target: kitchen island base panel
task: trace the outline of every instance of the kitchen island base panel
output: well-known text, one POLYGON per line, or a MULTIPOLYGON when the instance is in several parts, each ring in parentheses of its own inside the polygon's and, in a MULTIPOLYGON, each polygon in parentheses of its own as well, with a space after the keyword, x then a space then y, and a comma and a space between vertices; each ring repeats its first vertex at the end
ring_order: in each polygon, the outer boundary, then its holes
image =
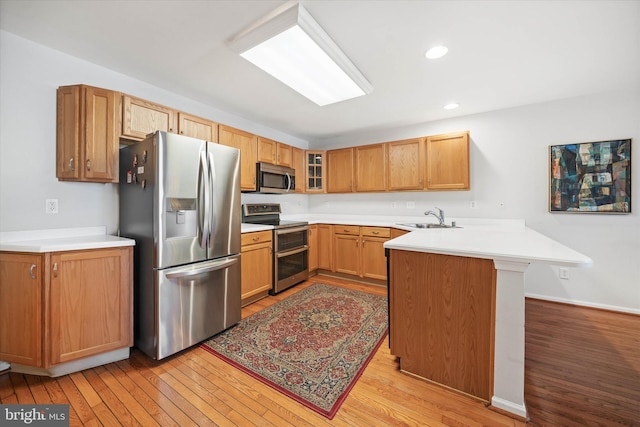
POLYGON ((110 363, 121 361, 129 358, 130 352, 130 347, 125 347, 94 356, 55 365, 48 368, 42 368, 31 366, 12 363, 10 372, 41 376, 57 377, 92 368, 110 363))
POLYGON ((494 390, 490 405, 523 418, 527 416, 524 402, 525 318, 525 299, 524 294, 525 272, 529 266, 528 262, 493 260, 497 272, 496 291, 494 369, 494 390))

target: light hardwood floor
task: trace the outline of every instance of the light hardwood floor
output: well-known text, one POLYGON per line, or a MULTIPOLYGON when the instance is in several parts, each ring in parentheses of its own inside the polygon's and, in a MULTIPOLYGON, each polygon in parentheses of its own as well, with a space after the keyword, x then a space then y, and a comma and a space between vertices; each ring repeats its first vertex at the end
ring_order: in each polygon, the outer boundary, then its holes
MULTIPOLYGON (((400 373, 395 359, 384 342, 347 398, 335 418, 330 421, 225 363, 197 346, 160 362, 154 362, 135 349, 127 360, 53 379, 12 373, 0 376, 0 403, 70 403, 71 425, 181 426, 200 425, 245 426, 324 426, 525 426, 521 422, 490 410, 481 403, 436 386, 400 373)), ((564 399, 573 397, 543 386, 535 391, 528 387, 527 404, 532 414, 532 425, 571 425, 554 423, 554 408, 548 409, 542 401, 562 407, 568 406, 568 419, 584 410, 579 403, 564 405, 564 399)), ((323 276, 318 276, 278 295, 261 300, 243 309, 243 318, 317 281, 384 295, 387 289, 323 276)), ((639 355, 621 369, 634 368, 637 376, 639 355)), ((527 366, 527 381, 539 372, 538 368, 527 366)), ((623 327, 636 327, 629 332, 638 332, 638 323, 628 323, 623 327)), ((640 396, 629 394, 625 398, 629 403, 640 396)), ((613 398, 613 412, 618 405, 613 398)), ((546 363, 553 365, 553 359, 547 359, 546 363)), ((632 409, 629 415, 638 416, 632 409)))

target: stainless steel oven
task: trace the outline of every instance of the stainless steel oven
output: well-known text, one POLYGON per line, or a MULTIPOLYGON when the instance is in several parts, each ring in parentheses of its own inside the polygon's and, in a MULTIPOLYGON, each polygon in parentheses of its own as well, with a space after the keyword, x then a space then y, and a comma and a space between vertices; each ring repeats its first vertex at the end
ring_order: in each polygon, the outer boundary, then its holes
POLYGON ((308 263, 308 223, 303 221, 292 221, 280 220, 280 204, 244 204, 242 211, 242 221, 246 223, 269 225, 274 226, 273 237, 273 286, 270 293, 274 295, 308 278, 309 274, 308 263))
POLYGON ((271 293, 275 294, 291 286, 307 279, 309 275, 308 262, 308 225, 300 225, 302 226, 284 227, 274 229, 274 285, 271 293))

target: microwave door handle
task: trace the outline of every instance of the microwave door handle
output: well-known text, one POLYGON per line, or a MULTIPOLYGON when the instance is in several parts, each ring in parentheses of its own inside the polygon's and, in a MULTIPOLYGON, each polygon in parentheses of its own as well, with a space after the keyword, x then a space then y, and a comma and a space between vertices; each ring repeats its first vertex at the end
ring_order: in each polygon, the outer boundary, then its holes
POLYGON ((198 179, 198 239, 201 247, 206 248, 209 235, 209 223, 208 219, 209 213, 209 182, 208 178, 209 174, 206 156, 205 152, 201 151, 200 154, 200 161, 198 179))
POLYGON ((291 191, 290 190, 292 181, 290 176, 289 173, 286 173, 286 176, 288 181, 288 185, 286 191, 287 192, 291 191))

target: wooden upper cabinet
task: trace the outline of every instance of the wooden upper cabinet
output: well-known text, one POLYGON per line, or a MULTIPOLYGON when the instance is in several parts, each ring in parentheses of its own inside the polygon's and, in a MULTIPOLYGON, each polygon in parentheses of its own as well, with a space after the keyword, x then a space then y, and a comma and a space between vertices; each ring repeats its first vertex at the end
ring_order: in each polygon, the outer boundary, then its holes
POLYGON ((355 147, 355 191, 359 192, 382 191, 386 191, 386 171, 387 165, 385 144, 375 144, 355 147))
POLYGON ((0 360, 30 366, 42 366, 43 319, 42 314, 44 279, 44 257, 39 255, 12 253, 0 253, 0 360))
POLYGON ((211 142, 218 142, 218 124, 210 120, 191 115, 183 112, 178 112, 178 132, 179 134, 211 142))
POLYGON ((330 193, 353 192, 353 186, 354 152, 354 148, 347 148, 343 149, 329 150, 326 152, 327 160, 327 192, 330 193))
POLYGON ((292 162, 291 166, 295 171, 295 193, 305 193, 305 153, 302 149, 295 147, 291 147, 291 152, 292 162))
POLYGON ((61 86, 57 92, 57 160, 56 173, 59 180, 98 182, 118 182, 119 164, 119 132, 121 112, 121 93, 85 85, 61 86))
POLYGON ((160 131, 175 132, 177 112, 170 108, 128 95, 123 95, 123 109, 122 132, 122 137, 135 140, 143 140, 148 134, 160 131))
POLYGON ((469 132, 459 132, 447 134, 427 137, 425 141, 426 161, 425 171, 427 180, 426 185, 426 190, 468 190, 470 187, 470 167, 469 144, 469 132))
POLYGON ((387 169, 387 189, 390 191, 415 190, 424 190, 424 171, 423 167, 424 163, 424 138, 417 138, 408 140, 396 141, 387 143, 388 168, 387 169))
POLYGON ((307 150, 305 153, 305 169, 306 173, 305 188, 307 193, 323 193, 326 189, 326 169, 325 165, 326 153, 325 151, 317 151, 307 150))
POLYGON ((256 165, 258 156, 257 151, 257 136, 241 130, 229 127, 224 125, 219 125, 219 144, 237 148, 241 151, 241 190, 250 191, 256 190, 256 165))
POLYGON ((258 137, 258 161, 278 165, 289 167, 292 167, 292 147, 286 144, 262 137, 258 137))
POLYGON ((273 140, 261 137, 258 137, 258 161, 272 164, 276 164, 277 156, 277 142, 273 140))

